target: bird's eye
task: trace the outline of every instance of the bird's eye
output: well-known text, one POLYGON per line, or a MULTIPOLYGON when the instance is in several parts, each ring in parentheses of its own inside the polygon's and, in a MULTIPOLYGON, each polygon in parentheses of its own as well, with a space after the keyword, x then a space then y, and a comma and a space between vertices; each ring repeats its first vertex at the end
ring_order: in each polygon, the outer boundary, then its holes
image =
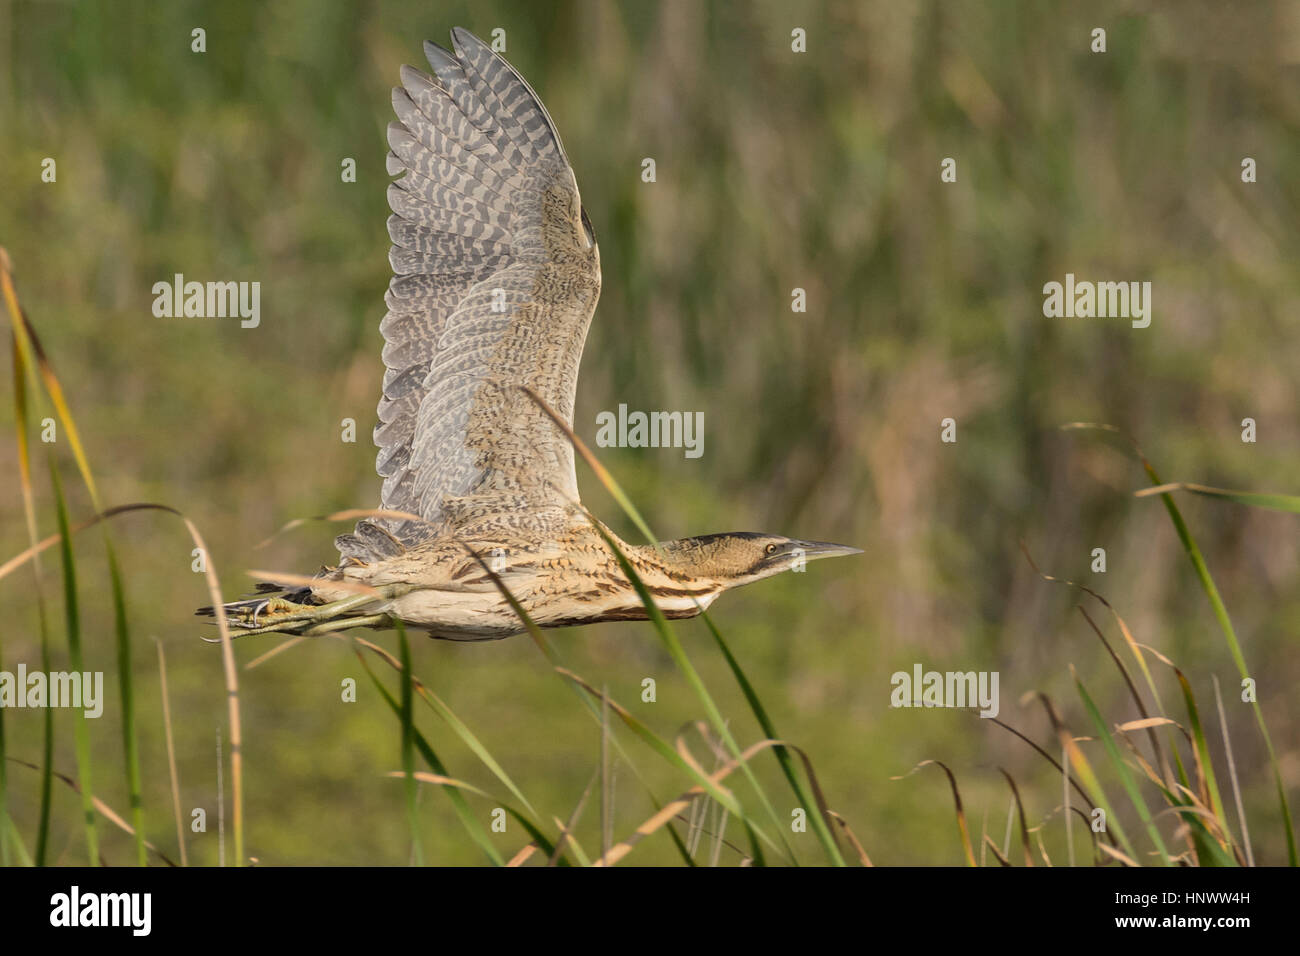
POLYGON ((774 554, 777 550, 777 545, 774 543, 770 543, 772 544, 767 545, 765 550, 768 555, 774 554))

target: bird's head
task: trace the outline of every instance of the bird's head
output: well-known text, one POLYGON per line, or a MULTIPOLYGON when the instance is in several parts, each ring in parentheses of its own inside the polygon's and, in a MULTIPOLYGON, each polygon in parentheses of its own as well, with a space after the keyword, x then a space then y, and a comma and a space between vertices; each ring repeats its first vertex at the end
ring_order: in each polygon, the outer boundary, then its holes
POLYGON ((667 543, 663 548, 676 566, 698 577, 712 579, 727 588, 736 587, 769 577, 787 570, 802 569, 806 562, 823 558, 861 553, 861 549, 834 543, 794 539, 778 535, 754 532, 732 532, 687 538, 667 543))

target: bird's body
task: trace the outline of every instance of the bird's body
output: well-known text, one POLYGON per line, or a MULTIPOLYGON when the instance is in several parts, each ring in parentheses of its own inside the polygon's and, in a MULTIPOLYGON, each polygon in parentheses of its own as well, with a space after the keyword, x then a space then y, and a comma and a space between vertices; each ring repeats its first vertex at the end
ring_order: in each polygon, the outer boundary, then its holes
MULTIPOLYGON (((648 615, 635 591, 630 588, 612 549, 584 516, 544 538, 498 529, 486 535, 434 540, 375 565, 350 565, 339 570, 342 584, 324 582, 312 588, 316 598, 328 602, 343 600, 355 593, 354 586, 412 585, 414 589, 367 609, 369 613, 382 612, 440 638, 469 641, 503 638, 523 632, 524 625, 501 591, 506 588, 539 627, 555 627, 604 621, 645 620, 648 615)), ((698 577, 672 563, 672 552, 626 544, 604 528, 623 553, 662 613, 669 618, 689 617, 709 606, 723 588, 722 583, 698 577)))
POLYGON ((302 589, 274 588, 289 597, 261 597, 225 606, 232 621, 247 632, 319 633, 348 626, 385 627, 397 619, 441 639, 472 640, 503 638, 525 630, 505 591, 543 628, 648 617, 614 550, 621 552, 666 618, 689 617, 708 606, 723 591, 827 555, 854 553, 857 549, 746 532, 683 539, 654 546, 629 546, 588 516, 579 503, 572 441, 557 419, 571 429, 579 364, 601 283, 599 251, 558 133, 536 94, 511 66, 472 34, 452 31, 454 52, 425 43, 432 76, 404 67, 392 102, 400 122, 389 126, 388 172, 402 177, 389 185, 392 278, 383 322, 385 377, 375 437, 384 511, 404 516, 367 518, 336 541, 342 559, 302 589))

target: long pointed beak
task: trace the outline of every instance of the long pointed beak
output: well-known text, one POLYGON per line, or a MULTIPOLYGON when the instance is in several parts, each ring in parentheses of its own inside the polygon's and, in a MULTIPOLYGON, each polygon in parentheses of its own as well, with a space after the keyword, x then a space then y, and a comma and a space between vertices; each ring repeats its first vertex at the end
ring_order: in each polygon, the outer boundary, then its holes
POLYGON ((823 558, 863 553, 862 549, 836 543, 809 541, 794 541, 794 545, 802 550, 806 560, 814 560, 823 558))

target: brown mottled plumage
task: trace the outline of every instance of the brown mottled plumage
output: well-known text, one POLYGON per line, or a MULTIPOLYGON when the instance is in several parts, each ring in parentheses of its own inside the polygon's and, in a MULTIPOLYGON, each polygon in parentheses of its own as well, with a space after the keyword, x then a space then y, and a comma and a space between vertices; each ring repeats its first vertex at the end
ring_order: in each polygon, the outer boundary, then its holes
MULTIPOLYGON (((421 520, 369 519, 336 540, 342 560, 293 597, 262 597, 226 606, 234 622, 252 632, 320 633, 349 626, 387 626, 395 618, 442 638, 473 641, 520 634, 523 625, 479 560, 486 562, 539 625, 548 627, 648 617, 614 555, 579 505, 572 443, 521 386, 527 386, 571 427, 579 363, 601 284, 599 252, 560 138, 538 96, 508 63, 466 30, 452 32, 453 52, 425 43, 433 77, 405 66, 392 100, 399 122, 389 125, 388 172, 402 177, 389 185, 392 278, 383 322, 385 375, 376 434, 383 509, 417 515, 421 520)), ((843 546, 749 533, 689 538, 652 547, 626 545, 604 529, 628 557, 666 617, 691 617, 726 590, 820 557, 857 552, 843 546)))

